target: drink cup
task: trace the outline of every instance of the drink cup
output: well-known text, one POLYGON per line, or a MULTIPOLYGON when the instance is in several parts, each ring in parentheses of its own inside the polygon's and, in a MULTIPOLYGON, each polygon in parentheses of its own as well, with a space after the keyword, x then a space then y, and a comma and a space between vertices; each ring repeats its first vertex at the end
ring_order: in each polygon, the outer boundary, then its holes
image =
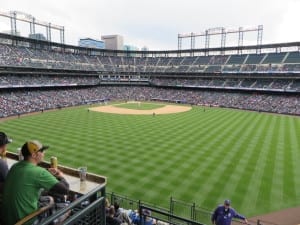
POLYGON ((80 181, 82 182, 86 181, 87 169, 87 167, 80 167, 78 168, 80 181))

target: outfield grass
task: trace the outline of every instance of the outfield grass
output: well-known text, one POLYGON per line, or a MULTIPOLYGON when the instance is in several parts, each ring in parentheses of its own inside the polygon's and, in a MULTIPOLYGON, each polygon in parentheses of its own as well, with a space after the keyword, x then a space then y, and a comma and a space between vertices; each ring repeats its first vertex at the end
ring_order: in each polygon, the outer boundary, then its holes
POLYGON ((89 106, 73 109, 66 109, 0 122, 0 130, 6 132, 13 138, 14 142, 9 145, 9 150, 14 151, 27 139, 38 139, 51 147, 46 154, 46 161, 53 155, 58 157, 59 163, 76 168, 84 165, 88 166, 88 171, 103 175, 108 177, 108 190, 137 199, 167 207, 170 196, 188 202, 195 202, 197 206, 213 209, 217 205, 227 198, 231 199, 234 207, 240 212, 248 216, 256 215, 280 209, 299 205, 300 197, 300 165, 299 161, 300 153, 300 118, 296 117, 214 108, 206 108, 194 107, 191 111, 175 114, 151 116, 137 115, 121 115, 100 113, 86 110, 89 106))

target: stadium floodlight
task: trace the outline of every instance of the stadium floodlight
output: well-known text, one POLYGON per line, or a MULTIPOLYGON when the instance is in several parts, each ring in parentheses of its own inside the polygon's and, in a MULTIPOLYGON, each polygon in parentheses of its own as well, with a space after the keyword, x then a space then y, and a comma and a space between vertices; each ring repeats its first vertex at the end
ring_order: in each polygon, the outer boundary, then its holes
POLYGON ((51 40, 51 30, 54 29, 59 31, 60 35, 61 43, 64 43, 64 27, 62 26, 43 21, 37 19, 31 15, 23 12, 17 11, 10 11, 9 13, 0 11, 0 16, 6 17, 10 19, 11 27, 11 33, 15 35, 17 32, 17 21, 20 21, 25 22, 30 24, 30 34, 35 34, 35 25, 37 25, 42 26, 46 28, 47 36, 48 40, 52 41, 51 40))
MULTIPOLYGON (((204 36, 205 38, 205 50, 206 48, 208 53, 209 48, 210 36, 215 35, 221 35, 221 49, 225 48, 226 40, 226 35, 228 34, 237 33, 238 35, 238 47, 242 47, 243 45, 243 41, 244 33, 247 32, 257 32, 257 43, 258 49, 262 42, 263 25, 259 25, 256 27, 251 27, 243 28, 245 27, 240 27, 236 29, 227 29, 223 27, 215 27, 205 30, 205 32, 195 32, 180 34, 178 34, 178 50, 182 50, 182 39, 186 38, 190 38, 191 42, 191 50, 195 48, 195 42, 196 42, 195 38, 198 37, 204 36)), ((191 51, 191 55, 192 53, 194 51, 191 51)))

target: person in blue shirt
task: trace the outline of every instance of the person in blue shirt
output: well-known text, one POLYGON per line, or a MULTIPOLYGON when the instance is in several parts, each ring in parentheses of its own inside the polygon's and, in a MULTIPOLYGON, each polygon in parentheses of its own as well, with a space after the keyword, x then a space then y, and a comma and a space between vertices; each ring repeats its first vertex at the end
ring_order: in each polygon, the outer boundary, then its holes
POLYGON ((151 217, 151 211, 147 209, 143 209, 142 214, 143 214, 142 218, 137 212, 134 212, 131 214, 129 216, 132 221, 132 224, 143 225, 151 225, 156 224, 154 219, 152 218, 151 217))
POLYGON ((234 209, 230 207, 230 200, 225 200, 223 205, 218 206, 214 211, 211 217, 211 220, 213 224, 218 225, 230 225, 233 218, 237 218, 244 221, 244 223, 248 223, 247 219, 242 215, 238 214, 234 209))

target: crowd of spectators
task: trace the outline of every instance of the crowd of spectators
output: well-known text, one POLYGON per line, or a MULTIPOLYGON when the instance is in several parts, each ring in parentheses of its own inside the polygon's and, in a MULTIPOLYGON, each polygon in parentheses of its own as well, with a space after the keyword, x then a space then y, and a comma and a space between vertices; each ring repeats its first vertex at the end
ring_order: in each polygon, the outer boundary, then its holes
MULTIPOLYGON (((106 99, 117 100, 145 100, 160 99, 178 102, 183 102, 198 105, 213 105, 279 113, 299 114, 299 96, 295 94, 294 96, 280 95, 219 92, 198 90, 163 88, 159 86, 207 87, 221 89, 231 88, 238 89, 268 89, 280 91, 299 92, 300 88, 300 81, 296 79, 279 79, 229 78, 225 74, 223 78, 217 78, 212 76, 207 78, 176 79, 155 78, 151 80, 152 87, 110 87, 97 85, 102 81, 96 76, 82 75, 78 76, 66 75, 38 75, 30 74, 26 75, 0 74, 0 117, 4 117, 42 110, 83 104, 102 101, 106 99), (18 89, 17 87, 40 87, 45 86, 52 87, 52 90, 30 90, 18 89), (62 88, 62 86, 83 86, 85 85, 95 85, 91 88, 62 88), (14 87, 14 92, 9 88, 14 87)), ((284 61, 289 59, 289 53, 283 53, 279 61, 276 55, 268 58, 268 63, 263 64, 263 59, 269 56, 264 52, 265 57, 252 55, 240 57, 235 55, 215 56, 155 57, 95 56, 67 52, 63 53, 57 50, 35 49, 29 47, 0 44, 0 66, 4 66, 72 70, 127 72, 196 72, 200 73, 208 71, 213 72, 239 72, 243 71, 247 72, 268 71, 297 71, 300 67, 299 54, 291 54, 289 61, 285 65, 284 61)), ((117 81, 123 80, 118 78, 117 81)))
POLYGON ((300 64, 299 55, 295 55, 292 61, 283 62, 289 53, 276 53, 269 57, 272 54, 263 53, 260 61, 252 64, 245 60, 247 55, 244 55, 238 60, 239 55, 223 55, 201 56, 169 57, 147 57, 117 56, 100 56, 80 54, 75 54, 68 52, 63 53, 56 50, 34 49, 29 47, 8 45, 0 44, 0 66, 29 67, 37 68, 58 69, 97 71, 124 72, 213 72, 235 73, 240 72, 299 72, 300 64), (278 54, 282 60, 278 60, 278 54), (268 57, 268 60, 261 60, 268 57))
POLYGON ((161 99, 173 102, 182 102, 195 105, 217 106, 250 110, 278 113, 300 115, 300 95, 289 96, 285 95, 256 94, 244 93, 218 92, 196 90, 172 89, 152 87, 106 86, 96 86, 88 88, 71 88, 65 89, 61 88, 56 90, 40 90, 24 91, 26 90, 10 91, 2 90, 0 97, 0 117, 4 117, 49 109, 65 107, 105 101, 110 100, 142 100, 140 101, 148 100, 161 99))
MULTIPOLYGON (((207 87, 230 88, 239 88, 266 89, 279 90, 300 91, 300 85, 299 80, 293 79, 260 79, 238 78, 220 78, 209 77, 205 78, 191 78, 187 79, 181 78, 155 78, 151 79, 150 84, 157 86, 169 86, 192 87, 207 87)), ((129 81, 129 78, 111 78, 101 79, 97 76, 79 75, 31 75, 20 75, 2 74, 0 77, 0 88, 14 87, 51 86, 65 86, 88 85, 97 85, 103 81, 129 81)), ((141 81, 143 80, 135 76, 131 76, 130 80, 141 81)))
POLYGON ((0 87, 22 86, 48 86, 81 85, 94 85, 99 84, 99 80, 100 81, 98 76, 91 76, 85 75, 79 76, 75 76, 69 75, 71 76, 57 75, 29 75, 31 74, 23 75, 6 75, 2 74, 4 75, 0 75, 0 87))
POLYGON ((178 78, 174 79, 160 78, 155 78, 151 80, 152 84, 160 86, 172 86, 195 87, 205 87, 236 88, 241 88, 246 87, 244 88, 261 89, 283 90, 296 91, 300 91, 299 81, 295 79, 260 79, 238 78, 220 78, 209 77, 205 78, 192 78, 188 79, 178 78))

